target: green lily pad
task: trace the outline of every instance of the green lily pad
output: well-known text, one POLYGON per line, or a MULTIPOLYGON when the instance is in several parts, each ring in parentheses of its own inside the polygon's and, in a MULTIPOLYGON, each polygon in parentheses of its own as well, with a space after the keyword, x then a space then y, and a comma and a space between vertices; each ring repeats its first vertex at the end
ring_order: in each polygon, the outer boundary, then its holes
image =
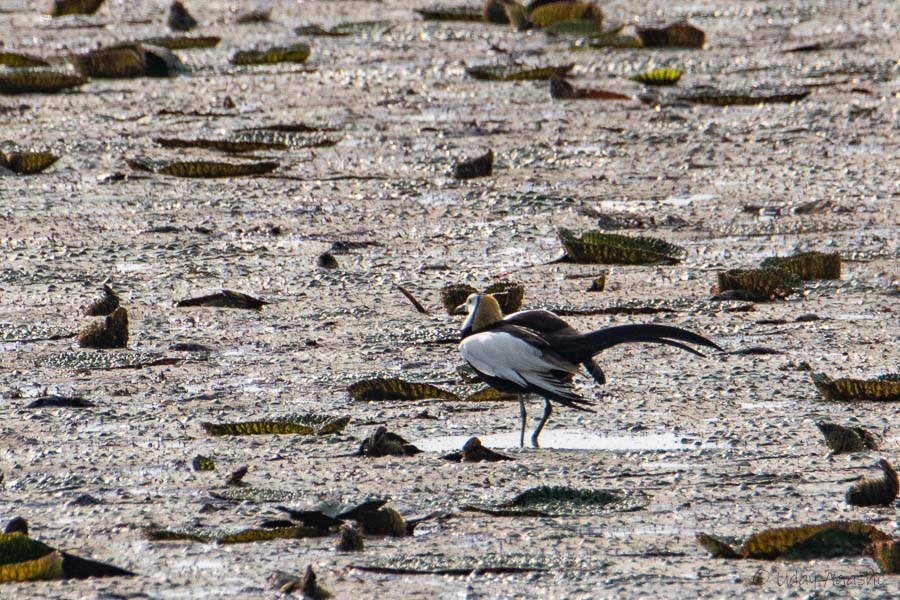
POLYGON ((234 54, 231 59, 231 63, 235 65, 255 65, 274 64, 286 62, 297 63, 305 62, 309 58, 311 51, 311 47, 306 44, 298 43, 290 46, 280 47, 274 47, 263 50, 253 50, 239 51, 234 54))
POLYGON ((864 380, 848 378, 833 380, 825 374, 811 373, 811 379, 824 399, 834 401, 874 401, 879 402, 900 400, 900 381, 889 377, 882 377, 874 379, 864 380))
POLYGON ((812 251, 798 254, 788 257, 772 257, 765 259, 760 266, 765 269, 780 269, 796 276, 803 280, 825 279, 834 280, 841 278, 841 258, 839 253, 825 253, 812 251))
POLYGON ((465 72, 472 77, 479 80, 502 81, 548 80, 554 78, 564 78, 568 72, 572 70, 574 64, 531 68, 512 67, 500 65, 496 66, 468 67, 465 72))
POLYGON ((631 76, 630 79, 639 83, 656 86, 668 86, 677 84, 682 77, 683 71, 678 68, 657 68, 649 71, 631 76))

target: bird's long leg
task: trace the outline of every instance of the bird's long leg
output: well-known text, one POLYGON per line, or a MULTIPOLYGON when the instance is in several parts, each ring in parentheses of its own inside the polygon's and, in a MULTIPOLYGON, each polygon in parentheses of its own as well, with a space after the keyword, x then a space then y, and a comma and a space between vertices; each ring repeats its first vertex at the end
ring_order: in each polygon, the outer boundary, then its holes
POLYGON ((540 434, 546 423, 549 419, 553 411, 551 402, 547 399, 545 399, 545 407, 543 415, 539 424, 535 430, 531 438, 531 443, 534 448, 539 448, 538 439, 540 434))
POLYGON ((518 394, 518 396, 520 407, 521 422, 520 435, 520 448, 524 448, 524 442, 525 430, 526 426, 527 414, 524 401, 524 394, 518 394))

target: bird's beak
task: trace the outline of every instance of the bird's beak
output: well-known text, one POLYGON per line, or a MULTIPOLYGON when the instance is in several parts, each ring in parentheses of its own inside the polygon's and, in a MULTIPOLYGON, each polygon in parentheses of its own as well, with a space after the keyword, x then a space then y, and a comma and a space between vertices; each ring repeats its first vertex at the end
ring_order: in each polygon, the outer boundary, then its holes
POLYGON ((467 304, 461 304, 454 309, 453 313, 456 314, 467 314, 468 312, 467 304))

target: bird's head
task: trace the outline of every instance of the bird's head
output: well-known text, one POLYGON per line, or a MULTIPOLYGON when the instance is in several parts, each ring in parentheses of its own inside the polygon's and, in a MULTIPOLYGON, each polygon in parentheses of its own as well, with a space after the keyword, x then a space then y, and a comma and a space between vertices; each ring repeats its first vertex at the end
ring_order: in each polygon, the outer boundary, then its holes
POLYGON ((463 328, 462 336, 465 337, 483 330, 497 322, 502 321, 502 312, 499 304, 495 298, 490 294, 471 294, 467 299, 465 303, 457 307, 454 311, 455 314, 469 314, 463 328))

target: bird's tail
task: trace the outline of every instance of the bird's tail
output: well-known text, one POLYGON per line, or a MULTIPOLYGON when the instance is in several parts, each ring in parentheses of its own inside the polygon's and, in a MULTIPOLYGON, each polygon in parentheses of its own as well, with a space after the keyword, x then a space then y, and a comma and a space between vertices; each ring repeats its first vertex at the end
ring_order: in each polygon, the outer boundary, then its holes
POLYGON ((664 344, 676 347, 699 356, 705 355, 685 344, 692 344, 712 348, 719 351, 724 351, 721 347, 705 337, 680 328, 670 326, 653 324, 632 324, 603 329, 572 338, 566 345, 565 350, 566 354, 581 356, 592 356, 607 349, 622 343, 655 343, 664 344))

